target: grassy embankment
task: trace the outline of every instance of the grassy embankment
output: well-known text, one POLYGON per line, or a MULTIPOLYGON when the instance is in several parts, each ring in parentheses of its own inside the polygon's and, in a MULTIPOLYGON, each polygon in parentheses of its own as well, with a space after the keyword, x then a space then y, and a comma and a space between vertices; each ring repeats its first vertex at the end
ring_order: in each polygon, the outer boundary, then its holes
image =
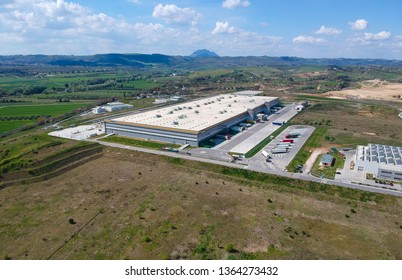
POLYGON ((31 183, 47 179, 61 174, 69 170, 94 158, 95 154, 99 156, 102 149, 100 145, 93 143, 71 141, 67 140, 54 138, 42 133, 25 133, 24 136, 15 138, 9 137, 0 142, 2 147, 0 150, 0 170, 1 186, 6 186, 24 183, 31 183))
POLYGON ((153 141, 149 141, 119 136, 112 135, 114 136, 106 137, 108 138, 103 138, 102 141, 113 143, 123 144, 125 145, 138 147, 145 148, 154 149, 156 150, 161 149, 167 147, 175 148, 179 148, 181 145, 172 144, 153 141))

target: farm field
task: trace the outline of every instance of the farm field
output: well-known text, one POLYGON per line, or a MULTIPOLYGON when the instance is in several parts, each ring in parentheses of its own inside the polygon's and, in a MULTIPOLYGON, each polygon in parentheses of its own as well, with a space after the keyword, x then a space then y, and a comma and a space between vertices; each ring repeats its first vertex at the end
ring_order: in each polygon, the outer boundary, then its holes
POLYGON ((153 82, 151 82, 143 80, 138 80, 134 81, 131 81, 122 83, 122 85, 126 87, 139 89, 143 90, 147 90, 155 88, 161 86, 161 84, 153 82))
POLYGON ((0 76, 0 87, 4 89, 9 90, 23 85, 36 86, 45 86, 49 88, 55 87, 58 88, 64 88, 66 83, 68 84, 72 83, 81 82, 85 82, 90 80, 102 78, 103 79, 110 79, 122 77, 127 77, 127 75, 122 73, 111 73, 94 72, 90 73, 82 73, 60 74, 24 77, 10 76, 0 76))
POLYGON ((25 125, 27 125, 34 124, 35 122, 31 120, 10 120, 8 121, 0 121, 0 134, 22 127, 25 125))
POLYGON ((327 186, 212 165, 108 148, 100 159, 94 160, 57 177, 38 183, 0 189, 0 256, 7 259, 402 259, 401 198, 392 197, 327 186), (224 250, 233 244, 234 251, 224 250))
POLYGON ((4 106, 0 106, 0 117, 29 116, 55 116, 70 112, 76 109, 85 107, 89 105, 89 103, 63 103, 59 104, 55 103, 53 104, 44 104, 22 105, 4 106))
POLYGON ((31 125, 36 123, 39 121, 43 121, 45 117, 52 117, 52 118, 60 116, 64 114, 70 113, 77 109, 86 108, 92 104, 88 102, 86 103, 62 103, 48 102, 46 103, 34 102, 25 104, 17 103, 8 104, 4 103, 0 105, 0 134, 20 128, 26 125, 31 125))

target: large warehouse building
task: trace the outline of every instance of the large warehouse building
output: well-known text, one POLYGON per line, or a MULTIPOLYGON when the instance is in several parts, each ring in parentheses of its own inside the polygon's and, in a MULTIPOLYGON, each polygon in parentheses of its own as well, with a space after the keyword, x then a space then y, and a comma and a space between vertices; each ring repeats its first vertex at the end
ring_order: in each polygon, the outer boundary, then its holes
POLYGON ((269 114, 271 108, 279 103, 279 99, 275 97, 257 96, 244 95, 241 92, 232 94, 226 94, 184 103, 178 104, 145 112, 108 120, 105 121, 105 129, 106 133, 113 133, 119 135, 125 136, 178 144, 189 144, 193 146, 199 146, 200 142, 208 139, 219 133, 225 133, 232 127, 244 121, 255 119, 257 114, 262 113, 269 114))
POLYGON ((371 174, 377 178, 381 178, 389 180, 402 181, 402 147, 391 146, 374 144, 370 144, 367 146, 357 146, 355 168, 356 170, 371 174))

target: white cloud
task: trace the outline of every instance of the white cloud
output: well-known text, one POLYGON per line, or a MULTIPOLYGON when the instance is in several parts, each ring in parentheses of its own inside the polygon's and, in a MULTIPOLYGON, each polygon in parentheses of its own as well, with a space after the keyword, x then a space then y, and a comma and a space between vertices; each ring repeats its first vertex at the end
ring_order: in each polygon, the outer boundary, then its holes
POLYGON ((233 33, 237 30, 227 22, 216 22, 216 25, 213 31, 212 30, 212 34, 229 33, 233 33))
POLYGON ((155 18, 163 19, 166 23, 172 24, 170 23, 183 24, 190 24, 195 25, 202 16, 203 15, 189 8, 181 8, 173 4, 169 4, 163 5, 164 4, 159 4, 155 6, 152 16, 155 18))
POLYGON ((232 9, 238 7, 246 7, 250 5, 250 2, 246 0, 224 0, 222 4, 222 7, 229 9, 232 9))
POLYGON ((342 33, 344 31, 331 27, 327 27, 323 25, 322 25, 319 30, 316 31, 315 34, 332 35, 338 35, 342 33))
POLYGON ((69 1, 40 0, 36 1, 26 0, 2 0, 0 5, 6 4, 8 8, 0 7, 0 54, 33 54, 37 53, 50 54, 72 54, 76 55, 113 52, 128 53, 162 53, 176 55, 189 54, 200 47, 207 48, 226 55, 269 55, 280 54, 280 46, 281 38, 269 36, 243 30, 236 28, 225 22, 218 22, 214 28, 215 32, 200 30, 192 26, 183 26, 168 27, 160 23, 130 23, 120 17, 119 18, 110 16, 105 13, 97 13, 73 0, 69 1))
POLYGON ((308 36, 301 35, 294 38, 293 37, 293 42, 296 43, 308 43, 312 44, 321 43, 325 42, 325 40, 321 38, 316 38, 309 36, 308 36))
POLYGON ((349 26, 350 25, 352 30, 362 31, 363 30, 367 29, 368 25, 368 21, 367 21, 364 19, 359 19, 354 22, 349 22, 349 26))
POLYGON ((382 31, 378 33, 364 33, 364 40, 369 41, 375 40, 373 41, 385 40, 389 39, 391 37, 391 33, 386 31, 382 31))

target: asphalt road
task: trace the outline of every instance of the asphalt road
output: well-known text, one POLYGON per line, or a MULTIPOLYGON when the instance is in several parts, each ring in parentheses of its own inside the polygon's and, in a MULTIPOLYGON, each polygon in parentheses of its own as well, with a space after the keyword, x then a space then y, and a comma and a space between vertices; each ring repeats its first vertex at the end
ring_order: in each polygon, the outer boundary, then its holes
POLYGON ((259 172, 281 176, 291 178, 322 183, 328 185, 332 185, 354 189, 357 189, 365 191, 373 192, 402 197, 402 192, 400 191, 370 186, 361 185, 343 182, 340 182, 333 180, 316 178, 308 174, 300 173, 291 173, 285 172, 277 168, 271 169, 267 162, 261 162, 252 166, 235 163, 221 161, 205 158, 196 157, 192 155, 186 155, 187 151, 182 151, 179 153, 169 152, 129 146, 115 143, 104 142, 95 140, 88 140, 86 141, 97 142, 103 145, 113 147, 148 153, 179 158, 221 165, 235 168, 246 169, 259 172))

